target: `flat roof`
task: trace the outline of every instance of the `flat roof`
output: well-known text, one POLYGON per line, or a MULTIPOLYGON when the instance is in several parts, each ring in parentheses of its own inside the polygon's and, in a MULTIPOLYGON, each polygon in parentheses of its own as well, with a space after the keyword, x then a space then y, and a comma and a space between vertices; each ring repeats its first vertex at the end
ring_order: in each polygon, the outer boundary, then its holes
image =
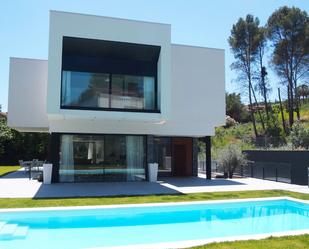
POLYGON ((116 17, 104 16, 92 14, 79 13, 66 11, 50 10, 50 12, 60 13, 67 14, 79 15, 86 16, 98 17, 118 20, 129 21, 134 22, 147 23, 151 24, 166 25, 171 26, 171 24, 157 22, 147 21, 132 19, 120 18, 116 17))

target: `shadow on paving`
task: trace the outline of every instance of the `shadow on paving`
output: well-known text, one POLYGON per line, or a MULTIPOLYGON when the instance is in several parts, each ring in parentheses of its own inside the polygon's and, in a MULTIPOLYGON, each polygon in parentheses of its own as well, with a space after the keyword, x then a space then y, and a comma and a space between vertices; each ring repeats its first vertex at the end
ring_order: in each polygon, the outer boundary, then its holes
POLYGON ((29 173, 22 170, 17 170, 19 171, 11 172, 1 177, 3 179, 20 179, 22 178, 29 179, 29 173))
POLYGON ((47 185, 42 184, 33 198, 53 198, 76 197, 89 197, 112 196, 123 196, 146 195, 169 194, 182 194, 182 193, 173 189, 160 185, 160 183, 140 182, 95 182, 91 183, 58 183, 47 185))

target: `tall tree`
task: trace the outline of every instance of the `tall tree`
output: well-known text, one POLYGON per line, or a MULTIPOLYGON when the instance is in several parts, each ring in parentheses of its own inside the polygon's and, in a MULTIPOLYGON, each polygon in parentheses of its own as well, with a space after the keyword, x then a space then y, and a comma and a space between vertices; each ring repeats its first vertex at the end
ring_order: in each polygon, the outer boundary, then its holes
POLYGON ((254 66, 256 62, 258 52, 259 34, 259 19, 255 18, 251 15, 247 15, 245 19, 241 18, 233 25, 230 36, 228 40, 230 46, 236 60, 231 66, 232 69, 238 71, 239 75, 238 80, 243 83, 245 83, 245 87, 247 88, 249 101, 250 112, 254 131, 256 137, 258 134, 256 126, 256 122, 254 114, 253 102, 252 98, 254 89, 253 88, 254 66))
POLYGON ((259 33, 257 37, 258 39, 258 48, 257 59, 258 68, 257 83, 257 87, 263 99, 266 113, 267 120, 267 124, 270 120, 270 113, 269 115, 270 110, 270 106, 268 103, 268 94, 270 90, 270 87, 267 80, 267 72, 266 67, 264 63, 265 51, 267 49, 266 28, 262 27, 259 28, 259 33))
POLYGON ((272 63, 277 74, 281 78, 283 83, 286 85, 288 93, 288 100, 289 122, 290 127, 292 127, 294 120, 294 110, 296 110, 298 120, 300 118, 299 107, 299 99, 297 95, 297 91, 298 81, 304 77, 308 77, 309 69, 309 20, 306 12, 294 7, 291 8, 284 6, 275 11, 269 18, 267 24, 268 36, 274 47, 272 55, 272 63))

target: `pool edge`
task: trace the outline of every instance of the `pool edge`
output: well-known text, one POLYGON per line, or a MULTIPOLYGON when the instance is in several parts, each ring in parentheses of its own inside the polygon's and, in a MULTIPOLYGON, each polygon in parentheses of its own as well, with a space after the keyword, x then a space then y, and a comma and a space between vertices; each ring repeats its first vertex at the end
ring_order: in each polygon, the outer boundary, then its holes
POLYGON ((309 204, 309 200, 304 200, 291 197, 287 196, 281 196, 279 197, 270 197, 252 198, 230 199, 215 200, 195 201, 168 202, 161 202, 132 204, 123 204, 101 205, 75 206, 51 207, 44 207, 22 208, 0 208, 0 213, 7 212, 33 211, 49 211, 72 210, 77 210, 98 209, 109 209, 116 208, 139 207, 147 207, 168 206, 172 206, 170 205, 177 206, 195 204, 211 204, 230 203, 241 202, 260 201, 283 200, 288 200, 293 201, 298 203, 309 204))
POLYGON ((293 236, 309 234, 309 228, 304 230, 300 230, 280 232, 269 233, 250 235, 233 236, 225 237, 221 237, 208 239, 198 240, 192 240, 172 242, 160 243, 147 244, 133 245, 124 246, 106 247, 98 247, 84 248, 87 249, 173 249, 188 248, 196 246, 201 246, 207 244, 213 243, 228 242, 238 241, 253 240, 258 240, 265 239, 271 237, 293 236))

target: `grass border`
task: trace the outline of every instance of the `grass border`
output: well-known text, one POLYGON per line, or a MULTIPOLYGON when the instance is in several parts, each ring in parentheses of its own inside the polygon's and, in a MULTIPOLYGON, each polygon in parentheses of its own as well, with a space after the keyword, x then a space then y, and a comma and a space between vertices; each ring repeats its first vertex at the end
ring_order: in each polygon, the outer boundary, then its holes
POLYGON ((309 234, 300 235, 278 236, 280 237, 271 236, 267 238, 261 239, 240 240, 223 242, 216 242, 198 246, 190 247, 187 249, 252 249, 250 248, 259 249, 302 249, 309 248, 309 234))
POLYGON ((156 203, 200 201, 223 200, 254 198, 281 197, 290 197, 303 200, 309 200, 309 195, 289 191, 279 190, 258 190, 256 191, 242 191, 220 192, 210 192, 186 194, 171 194, 153 195, 131 196, 119 196, 97 197, 84 197, 62 198, 0 198, 0 208, 24 208, 47 207, 57 207, 80 206, 112 205, 131 204, 156 203))
POLYGON ((7 175, 8 174, 15 172, 21 168, 20 166, 2 166, 1 164, 0 169, 0 178, 7 175))

